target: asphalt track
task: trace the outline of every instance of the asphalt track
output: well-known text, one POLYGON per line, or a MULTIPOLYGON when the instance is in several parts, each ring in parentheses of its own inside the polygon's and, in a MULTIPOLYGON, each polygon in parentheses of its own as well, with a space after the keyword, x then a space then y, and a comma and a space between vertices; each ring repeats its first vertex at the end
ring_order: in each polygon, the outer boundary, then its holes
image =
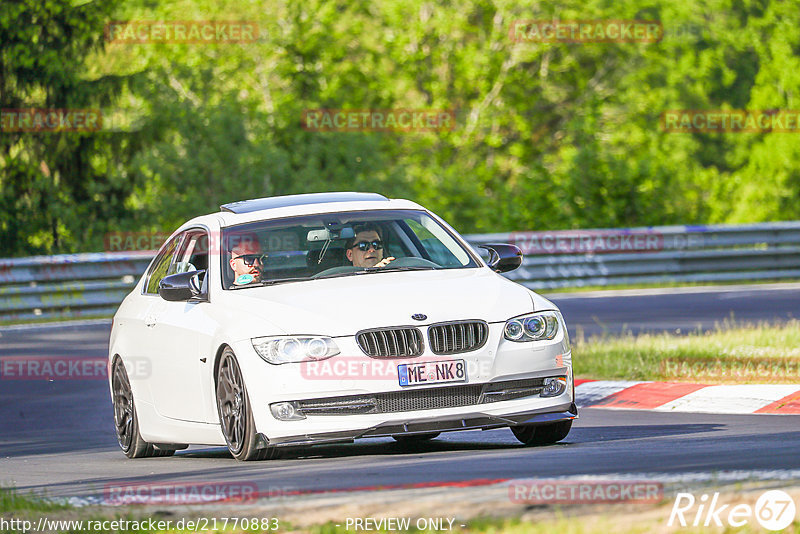
MULTIPOLYGON (((800 469, 800 416, 686 414, 584 409, 565 442, 548 447, 522 448, 507 429, 446 434, 429 443, 409 450, 389 439, 368 439, 345 445, 330 445, 286 452, 281 459, 256 463, 237 463, 224 448, 191 448, 171 458, 127 460, 116 446, 108 388, 105 379, 41 381, 0 379, 0 485, 44 492, 53 496, 102 497, 108 485, 152 483, 244 482, 257 485, 260 492, 309 492, 379 486, 387 487, 493 479, 650 473, 704 473, 732 470, 790 471, 800 469)), ((697 328, 710 326, 733 315, 738 320, 778 321, 800 316, 800 287, 786 286, 662 295, 555 297, 573 331, 580 328, 589 333, 697 328)), ((32 356, 60 356, 80 359, 106 357, 108 324, 0 331, 0 358, 32 356)))
POLYGON ((800 319, 800 284, 793 283, 709 288, 676 288, 653 290, 600 291, 588 293, 555 294, 549 297, 562 311, 572 336, 581 331, 588 336, 607 334, 617 335, 623 332, 639 333, 644 332, 667 331, 683 333, 714 328, 717 324, 732 320, 737 323, 770 322, 782 322, 793 318, 800 319))

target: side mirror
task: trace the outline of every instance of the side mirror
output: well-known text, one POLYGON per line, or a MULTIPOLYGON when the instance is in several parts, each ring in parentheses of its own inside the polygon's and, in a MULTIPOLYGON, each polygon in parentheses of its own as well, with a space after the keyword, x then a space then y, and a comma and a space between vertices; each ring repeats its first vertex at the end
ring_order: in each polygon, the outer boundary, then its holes
POLYGON ((202 292, 202 288, 201 276, 205 276, 205 270, 174 274, 163 278, 159 283, 158 293, 164 300, 171 301, 187 301, 193 298, 200 296, 202 292))
POLYGON ((521 265, 523 257, 521 250, 517 246, 508 244, 486 244, 478 246, 490 252, 490 257, 488 261, 488 266, 496 272, 501 273, 511 271, 517 268, 521 265))

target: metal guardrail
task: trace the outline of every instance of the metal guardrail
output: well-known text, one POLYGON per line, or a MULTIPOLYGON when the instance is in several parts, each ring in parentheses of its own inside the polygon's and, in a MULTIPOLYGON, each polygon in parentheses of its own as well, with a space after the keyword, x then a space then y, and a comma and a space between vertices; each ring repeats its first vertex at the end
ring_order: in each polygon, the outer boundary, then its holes
POLYGON ((543 232, 517 232, 506 234, 469 235, 471 243, 508 242, 519 246, 525 256, 523 265, 507 276, 533 290, 570 287, 603 286, 673 282, 713 282, 800 278, 800 221, 744 225, 670 226, 661 227, 543 232))
POLYGON ((129 252, 91 253, 6 259, 0 259, 0 321, 34 321, 61 317, 66 318, 112 316, 122 300, 136 283, 154 255, 154 251, 133 251, 129 252))
MULTIPOLYGON (((675 226, 662 227, 466 235, 472 246, 494 242, 514 243, 521 248, 525 256, 523 266, 507 274, 509 278, 535 290, 571 287, 670 282, 710 282, 800 278, 800 221, 746 225, 675 226)), ((110 316, 145 270, 153 255, 153 251, 127 252, 93 253, 11 259, 0 259, 0 321, 35 321, 44 319, 110 316)))

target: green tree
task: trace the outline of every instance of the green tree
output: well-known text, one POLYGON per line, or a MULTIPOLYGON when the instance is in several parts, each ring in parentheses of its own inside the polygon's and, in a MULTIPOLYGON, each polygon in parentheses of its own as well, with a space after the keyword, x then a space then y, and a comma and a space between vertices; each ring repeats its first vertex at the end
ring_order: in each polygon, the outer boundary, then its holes
POLYGON ((690 0, 681 4, 664 0, 566 0, 556 4, 507 0, 311 0, 307 2, 222 0, 132 1, 113 6, 99 1, 75 7, 50 0, 40 4, 17 1, 2 13, 2 106, 105 107, 131 119, 129 127, 92 134, 3 134, 0 176, 0 255, 98 248, 100 235, 109 229, 169 231, 187 218, 241 198, 332 190, 368 190, 419 201, 467 232, 781 220, 800 217, 800 150, 792 134, 668 133, 658 126, 663 111, 686 109, 798 109, 800 30, 792 25, 794 4, 775 0, 690 0), (250 43, 150 44, 102 44, 102 25, 105 20, 240 20, 258 23, 259 39, 250 43), (439 132, 318 132, 305 130, 300 120, 305 109, 372 109, 405 108, 453 110, 457 118, 454 130, 439 132), (514 42, 508 34, 514 21, 523 20, 656 20, 666 33, 659 43, 514 42))
MULTIPOLYGON (((7 125, 5 131, 0 132, 0 249, 3 255, 44 253, 84 250, 88 247, 92 232, 125 215, 124 201, 132 186, 117 172, 138 148, 138 141, 125 135, 102 132, 36 132, 16 131, 7 125)), ((103 48, 103 27, 113 10, 113 1, 98 0, 74 6, 65 0, 13 0, 4 2, 0 17, 0 106, 5 110, 25 108, 52 109, 97 109, 107 105, 122 91, 128 77, 114 75, 87 77, 87 61, 94 52, 103 48)))

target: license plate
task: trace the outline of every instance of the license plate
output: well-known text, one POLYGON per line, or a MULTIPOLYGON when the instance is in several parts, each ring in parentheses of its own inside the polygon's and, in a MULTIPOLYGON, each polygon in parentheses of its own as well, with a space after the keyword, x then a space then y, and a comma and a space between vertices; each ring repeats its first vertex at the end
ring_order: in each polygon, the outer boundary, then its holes
POLYGON ((465 360, 449 360, 445 361, 427 362, 398 365, 398 374, 400 386, 411 386, 423 384, 458 382, 466 382, 467 378, 465 360))

